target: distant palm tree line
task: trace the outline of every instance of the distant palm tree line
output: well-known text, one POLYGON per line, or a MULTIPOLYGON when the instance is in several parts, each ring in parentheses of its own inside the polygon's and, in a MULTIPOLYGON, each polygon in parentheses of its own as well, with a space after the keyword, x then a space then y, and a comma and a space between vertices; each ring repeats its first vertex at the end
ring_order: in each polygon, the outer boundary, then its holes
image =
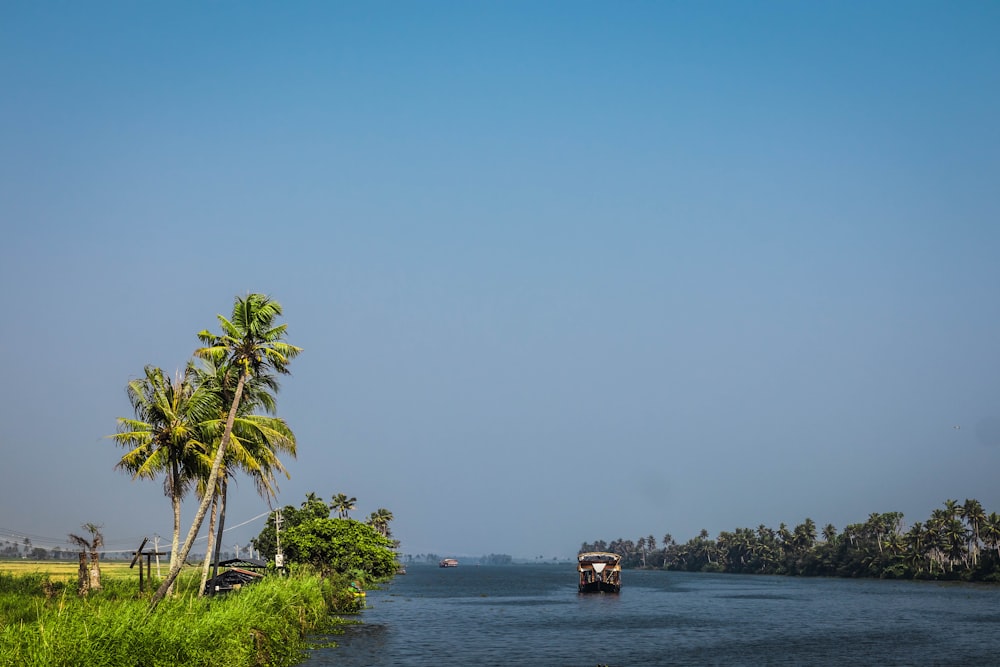
POLYGON ((581 544, 580 551, 608 551, 621 554, 623 567, 712 572, 822 576, 962 580, 1000 582, 1000 516, 995 511, 987 514, 978 500, 968 499, 963 503, 949 499, 925 521, 905 526, 901 512, 872 513, 865 522, 850 524, 840 533, 829 523, 820 531, 809 517, 791 530, 783 523, 775 530, 764 525, 721 532, 714 540, 705 529, 697 536, 680 545, 667 533, 658 544, 653 534, 634 541, 620 539, 581 544))

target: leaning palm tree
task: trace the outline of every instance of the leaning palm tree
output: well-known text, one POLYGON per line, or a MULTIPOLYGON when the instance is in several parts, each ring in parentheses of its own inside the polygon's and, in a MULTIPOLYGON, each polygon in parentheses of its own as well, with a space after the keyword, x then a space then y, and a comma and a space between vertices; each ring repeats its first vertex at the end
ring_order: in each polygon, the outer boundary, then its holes
POLYGON ((200 591, 204 591, 210 564, 215 562, 215 569, 212 576, 216 576, 225 522, 225 513, 229 481, 239 470, 250 476, 258 493, 270 506, 277 495, 276 474, 283 473, 287 478, 288 474, 277 454, 281 453, 296 457, 296 446, 294 434, 282 418, 260 415, 246 415, 236 418, 231 436, 229 449, 219 479, 216 497, 213 502, 209 530, 209 542, 205 557, 200 591), (219 521, 216 527, 216 515, 219 521))
POLYGON ((300 353, 301 349, 284 341, 287 324, 276 325, 275 320, 282 312, 281 305, 263 294, 250 294, 245 297, 236 297, 231 321, 219 314, 218 318, 223 335, 216 335, 205 330, 197 335, 204 346, 195 351, 196 356, 240 369, 233 399, 205 487, 205 491, 179 555, 178 562, 172 566, 168 575, 151 600, 151 607, 155 609, 179 573, 180 567, 188 555, 212 501, 232 434, 245 386, 249 379, 272 370, 281 374, 287 374, 289 361, 300 353))
POLYGON ((218 397, 211 392, 204 390, 196 383, 193 366, 189 364, 182 375, 170 380, 159 367, 146 366, 144 377, 132 380, 126 390, 136 418, 118 418, 118 433, 111 436, 117 444, 130 449, 114 467, 132 474, 133 478, 153 479, 164 474, 164 492, 170 499, 173 515, 171 566, 176 563, 179 546, 181 501, 193 482, 210 464, 205 455, 207 448, 203 441, 203 424, 217 416, 219 410, 218 397))
MULTIPOLYGON (((271 374, 263 373, 250 377, 245 384, 243 397, 233 426, 229 448, 223 463, 210 513, 208 543, 204 560, 200 592, 204 591, 211 562, 216 562, 212 577, 216 575, 225 525, 226 507, 229 481, 240 469, 251 477, 258 493, 270 506, 277 493, 276 473, 288 474, 278 457, 278 453, 287 454, 295 458, 296 448, 294 435, 283 419, 267 415, 251 414, 260 408, 272 415, 275 411, 274 394, 279 386, 271 374)), ((234 396, 239 373, 230 365, 220 365, 206 359, 197 371, 201 384, 220 395, 221 405, 229 406, 234 396)), ((213 454, 220 441, 226 418, 225 412, 220 412, 220 418, 212 422, 213 432, 213 454)), ((199 492, 204 494, 207 477, 199 483, 199 492)))

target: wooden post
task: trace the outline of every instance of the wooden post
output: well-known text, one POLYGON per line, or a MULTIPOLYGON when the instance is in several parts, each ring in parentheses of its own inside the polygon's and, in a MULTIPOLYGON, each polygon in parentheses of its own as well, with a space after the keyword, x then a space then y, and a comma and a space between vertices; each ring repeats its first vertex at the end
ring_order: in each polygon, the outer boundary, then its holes
MULTIPOLYGON (((148 536, 142 540, 142 541, 138 548, 134 553, 134 555, 129 567, 133 568, 138 561, 139 563, 139 591, 140 593, 144 592, 143 571, 141 557, 143 554, 143 549, 148 540, 148 536)), ((148 556, 147 558, 147 564, 148 562, 148 556)))

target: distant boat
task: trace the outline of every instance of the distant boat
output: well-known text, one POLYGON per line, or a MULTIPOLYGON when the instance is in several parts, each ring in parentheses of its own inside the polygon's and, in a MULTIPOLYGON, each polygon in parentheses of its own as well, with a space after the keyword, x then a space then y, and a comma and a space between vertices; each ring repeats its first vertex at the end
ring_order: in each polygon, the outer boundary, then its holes
POLYGON ((621 576, 620 555, 607 552, 586 552, 578 554, 578 570, 579 580, 578 589, 580 593, 602 592, 611 593, 619 593, 621 586, 621 576))
POLYGON ((457 567, 459 564, 457 560, 452 558, 442 559, 439 563, 439 567, 446 568, 457 567))

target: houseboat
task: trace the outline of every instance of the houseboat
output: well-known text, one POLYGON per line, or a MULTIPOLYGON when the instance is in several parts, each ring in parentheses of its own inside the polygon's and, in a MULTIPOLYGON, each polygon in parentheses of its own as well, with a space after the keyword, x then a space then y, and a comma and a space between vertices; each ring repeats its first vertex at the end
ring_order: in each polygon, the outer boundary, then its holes
POLYGON ((456 559, 448 558, 444 558, 439 563, 439 567, 446 568, 457 567, 459 563, 456 559))
POLYGON ((619 593, 621 586, 621 569, 620 562, 621 558, 618 554, 606 552, 586 552, 578 554, 579 593, 619 593))

